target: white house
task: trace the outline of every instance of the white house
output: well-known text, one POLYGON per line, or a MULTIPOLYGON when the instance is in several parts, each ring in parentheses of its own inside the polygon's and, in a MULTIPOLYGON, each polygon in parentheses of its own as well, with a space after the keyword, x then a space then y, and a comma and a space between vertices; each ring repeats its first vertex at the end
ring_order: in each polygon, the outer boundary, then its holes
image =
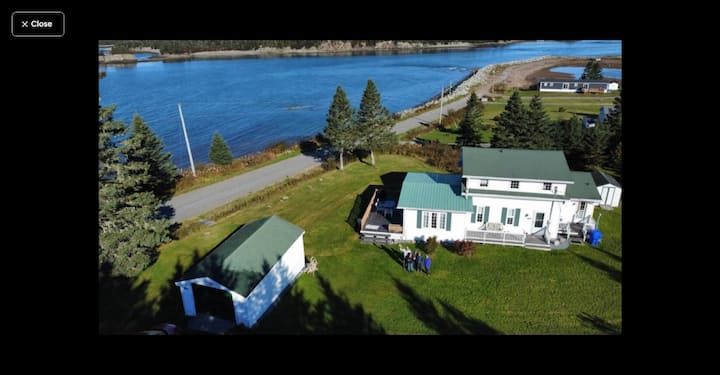
POLYGON ((606 93, 611 91, 618 90, 618 83, 616 82, 593 81, 585 80, 569 80, 557 79, 555 80, 540 80, 538 84, 538 90, 541 92, 559 92, 576 93, 574 92, 583 93, 606 93))
POLYGON ((175 284, 180 288, 185 315, 189 317, 189 327, 193 329, 216 332, 223 332, 235 325, 243 325, 251 329, 265 312, 278 298, 283 290, 292 284, 303 271, 305 264, 303 238, 304 230, 276 216, 272 216, 248 223, 231 234, 201 260, 189 269, 175 284))
POLYGON ((601 203, 603 206, 616 207, 619 205, 622 192, 622 187, 613 177, 599 171, 593 171, 592 175, 594 182, 601 197, 601 203))
POLYGON ((470 240, 483 243, 496 243, 546 249, 567 247, 570 237, 584 238, 585 232, 594 227, 593 213, 595 205, 601 202, 597 188, 590 173, 570 171, 562 151, 524 150, 462 147, 462 174, 407 173, 396 205, 384 203, 380 206, 395 206, 394 211, 401 211, 401 216, 393 213, 383 226, 383 219, 388 215, 380 215, 369 209, 362 221, 361 233, 366 240, 407 241, 422 240, 434 235, 440 240, 470 240), (392 225, 397 229, 393 231, 388 230, 392 225), (365 223, 372 223, 372 229, 365 223))

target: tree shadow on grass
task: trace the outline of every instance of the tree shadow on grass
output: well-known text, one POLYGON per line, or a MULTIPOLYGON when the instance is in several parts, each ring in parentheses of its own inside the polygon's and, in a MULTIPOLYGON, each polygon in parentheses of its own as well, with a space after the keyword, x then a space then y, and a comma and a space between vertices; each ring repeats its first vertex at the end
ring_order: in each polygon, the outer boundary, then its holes
POLYGON ((619 262, 622 262, 622 257, 614 254, 606 250, 599 248, 593 248, 596 250, 606 255, 619 262))
POLYGON ((346 295, 334 291, 327 279, 318 274, 303 276, 305 277, 317 277, 323 296, 316 304, 312 304, 305 296, 302 290, 295 288, 281 298, 277 306, 260 321, 257 326, 244 333, 257 334, 386 334, 384 328, 377 323, 370 314, 366 313, 360 304, 352 304, 346 295))
POLYGON ((585 262, 598 269, 606 273, 608 277, 622 284, 622 271, 615 268, 604 263, 582 255, 577 253, 573 254, 585 262))
POLYGON ((183 267, 178 261, 175 266, 173 274, 166 285, 162 287, 156 297, 148 300, 148 290, 150 283, 147 279, 137 284, 137 279, 119 275, 111 275, 109 268, 104 268, 100 271, 98 281, 98 333, 103 334, 131 334, 150 328, 154 325, 161 323, 172 323, 182 326, 185 320, 179 291, 172 282, 182 275, 183 267))
POLYGON ((402 252, 399 251, 389 247, 385 245, 382 245, 374 244, 374 246, 381 249, 395 262, 400 265, 403 265, 402 252))
POLYGON ((601 318, 597 316, 583 312, 577 315, 578 319, 582 322, 583 325, 593 328, 603 333, 611 335, 617 335, 621 334, 621 328, 608 322, 601 318))
POLYGON ((442 311, 437 308, 431 299, 423 297, 408 285, 393 277, 396 287, 413 311, 416 317, 421 321, 429 328, 435 331, 439 334, 472 334, 495 335, 502 334, 502 332, 491 327, 485 323, 477 319, 468 316, 458 309, 447 302, 442 300, 437 301, 442 307, 442 311))

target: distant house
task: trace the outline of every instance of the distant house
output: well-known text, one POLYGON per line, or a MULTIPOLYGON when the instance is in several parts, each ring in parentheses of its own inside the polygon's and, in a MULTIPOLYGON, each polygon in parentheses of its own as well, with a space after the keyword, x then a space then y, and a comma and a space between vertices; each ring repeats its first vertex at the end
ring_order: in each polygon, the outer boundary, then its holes
POLYGON ((587 231, 594 228, 593 210, 602 200, 590 173, 570 171, 563 151, 503 149, 462 147, 462 174, 409 173, 405 175, 397 201, 381 201, 374 210, 371 203, 361 221, 363 240, 372 242, 415 241, 435 236, 441 241, 468 240, 476 242, 521 246, 545 250, 568 247, 570 240, 582 241, 587 231))
POLYGON ((540 92, 559 92, 576 93, 574 92, 583 93, 606 93, 613 90, 617 90, 618 86, 617 82, 590 81, 584 80, 565 80, 559 79, 557 80, 541 80, 538 84, 538 88, 540 92))
POLYGON ((200 261, 190 268, 175 284, 180 288, 185 314, 189 319, 189 329, 219 333, 241 324, 249 328, 253 327, 266 311, 278 298, 283 290, 292 284, 303 271, 305 264, 303 238, 304 230, 276 216, 272 216, 248 223, 230 235, 200 261))
POLYGON ((601 197, 601 206, 618 207, 621 198, 622 188, 620 184, 611 176, 599 171, 593 171, 592 176, 598 191, 601 197))

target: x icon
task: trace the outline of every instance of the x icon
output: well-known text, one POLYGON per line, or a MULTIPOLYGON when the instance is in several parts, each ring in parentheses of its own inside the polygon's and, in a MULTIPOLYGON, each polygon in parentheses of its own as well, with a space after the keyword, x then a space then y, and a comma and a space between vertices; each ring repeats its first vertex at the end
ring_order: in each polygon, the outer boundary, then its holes
POLYGON ((22 25, 22 27, 28 27, 28 22, 30 21, 21 21, 22 25))

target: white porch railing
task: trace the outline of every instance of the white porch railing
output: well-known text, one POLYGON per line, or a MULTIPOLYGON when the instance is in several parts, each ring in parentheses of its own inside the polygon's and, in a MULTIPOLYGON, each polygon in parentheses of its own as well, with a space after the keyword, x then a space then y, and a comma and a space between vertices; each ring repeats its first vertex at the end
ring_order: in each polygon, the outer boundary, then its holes
POLYGON ((466 230, 466 239, 475 242, 486 243, 503 244, 521 246, 525 246, 525 234, 518 234, 499 231, 483 230, 466 230))

